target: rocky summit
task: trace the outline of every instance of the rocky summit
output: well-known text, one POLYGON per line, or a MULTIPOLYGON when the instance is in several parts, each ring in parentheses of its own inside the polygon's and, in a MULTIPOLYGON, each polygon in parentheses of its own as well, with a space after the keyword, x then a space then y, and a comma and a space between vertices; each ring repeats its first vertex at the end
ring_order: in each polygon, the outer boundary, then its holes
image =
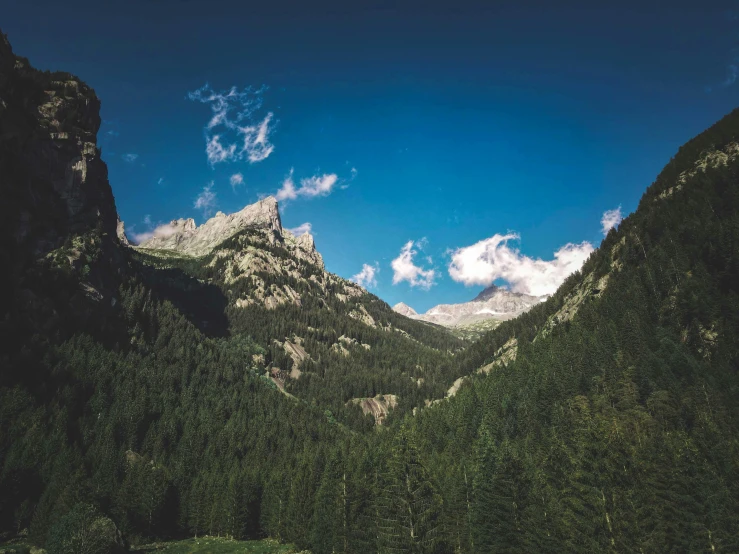
POLYGON ((297 258, 307 261, 323 268, 323 259, 316 249, 313 237, 308 233, 297 236, 282 227, 277 199, 270 196, 248 206, 237 212, 229 215, 219 212, 200 226, 196 226, 195 222, 192 218, 174 220, 155 229, 151 238, 141 243, 138 248, 150 250, 169 250, 192 256, 202 256, 209 253, 225 240, 244 230, 249 229, 260 231, 271 245, 280 244, 297 258))
POLYGON ((398 313, 405 316, 410 317, 418 315, 416 311, 413 308, 402 302, 401 302, 393 306, 393 310, 398 313))
POLYGON ((539 303, 545 301, 547 297, 541 297, 512 292, 503 288, 492 285, 482 291, 470 302, 454 304, 441 304, 433 307, 423 314, 418 314, 414 309, 402 302, 392 307, 396 312, 414 319, 442 325, 446 327, 462 327, 488 320, 503 321, 515 318, 539 303))

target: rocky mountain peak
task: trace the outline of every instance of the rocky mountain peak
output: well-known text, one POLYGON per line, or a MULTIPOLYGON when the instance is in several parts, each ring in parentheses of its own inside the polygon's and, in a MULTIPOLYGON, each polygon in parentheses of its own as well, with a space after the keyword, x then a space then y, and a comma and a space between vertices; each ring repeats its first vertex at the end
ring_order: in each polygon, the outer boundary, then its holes
POLYGON ((487 320, 504 321, 518 316, 545 299, 545 297, 538 297, 512 292, 497 286, 491 285, 478 294, 472 301, 458 304, 441 304, 433 307, 423 314, 418 314, 411 308, 402 302, 394 306, 393 310, 412 319, 426 321, 448 327, 461 327, 487 320))
POLYGON ((416 311, 413 308, 402 302, 399 302, 391 308, 396 312, 407 317, 418 315, 416 311))
POLYGON ((219 212, 213 217, 198 227, 192 218, 173 220, 168 224, 157 228, 152 237, 139 245, 140 248, 173 250, 196 256, 200 256, 206 254, 216 246, 238 232, 248 228, 255 228, 270 231, 280 238, 283 234, 277 200, 271 196, 245 207, 239 211, 229 215, 219 212))
POLYGON ((479 293, 473 300, 473 302, 485 301, 494 296, 501 288, 493 284, 479 293))

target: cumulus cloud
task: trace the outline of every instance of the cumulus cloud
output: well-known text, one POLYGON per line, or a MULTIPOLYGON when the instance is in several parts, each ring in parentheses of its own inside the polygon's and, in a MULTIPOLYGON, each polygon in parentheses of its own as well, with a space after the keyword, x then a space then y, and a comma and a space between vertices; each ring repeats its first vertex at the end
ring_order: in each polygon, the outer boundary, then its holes
POLYGON ((230 184, 235 192, 236 188, 244 183, 244 179, 243 174, 239 173, 237 173, 230 176, 230 184))
POLYGON ((194 208, 201 210, 206 217, 212 213, 216 205, 217 199, 216 193, 212 190, 214 185, 213 180, 208 184, 203 189, 197 196, 194 203, 194 208))
POLYGON ((607 235, 610 230, 620 224, 623 218, 620 205, 617 208, 610 210, 605 211, 602 216, 601 220, 602 230, 603 235, 607 235))
POLYGON ((362 269, 359 273, 351 277, 350 280, 365 288, 376 287, 377 285, 376 274, 379 273, 379 265, 376 261, 374 265, 367 264, 363 264, 362 269))
POLYGON ((436 275, 435 269, 425 269, 413 263, 413 258, 418 252, 418 248, 422 248, 426 242, 424 238, 416 243, 412 240, 408 241, 402 248, 398 257, 391 261, 391 266, 394 272, 393 277, 393 284, 396 285, 406 280, 413 287, 419 287, 426 290, 430 289, 434 282, 436 275))
POLYGON ((568 276, 579 269, 595 248, 588 242, 577 244, 568 243, 555 252, 553 260, 534 259, 524 255, 516 248, 509 246, 508 242, 520 240, 519 234, 509 233, 504 235, 498 234, 469 246, 456 249, 451 254, 451 260, 448 270, 451 278, 468 286, 475 285, 489 286, 497 279, 503 279, 508 283, 512 291, 536 296, 551 295, 568 276))
POLYGON ((248 87, 240 91, 235 87, 225 91, 216 92, 207 84, 197 90, 187 94, 190 100, 210 105, 212 116, 205 126, 204 131, 206 142, 206 154, 210 165, 226 162, 247 160, 251 163, 257 163, 269 157, 274 150, 274 146, 268 141, 274 125, 273 120, 274 114, 270 111, 260 120, 254 116, 262 105, 262 96, 265 88, 256 89, 248 87))
POLYGON ((138 159, 139 155, 135 153, 127 153, 122 155, 122 159, 127 162, 129 163, 133 163, 138 159))
POLYGON ((290 200, 294 200, 300 197, 307 197, 326 196, 330 194, 338 181, 338 176, 335 174, 328 174, 318 175, 301 179, 300 185, 296 187, 293 177, 294 173, 292 169, 275 195, 277 201, 290 200))
POLYGON ((298 237, 304 234, 312 232, 312 225, 310 222, 306 222, 294 228, 288 229, 294 236, 298 237))

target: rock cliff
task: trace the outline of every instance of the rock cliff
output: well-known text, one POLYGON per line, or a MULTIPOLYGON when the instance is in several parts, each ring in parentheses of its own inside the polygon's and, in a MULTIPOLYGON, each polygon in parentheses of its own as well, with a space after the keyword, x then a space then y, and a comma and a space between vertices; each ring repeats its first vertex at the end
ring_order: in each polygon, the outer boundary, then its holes
POLYGON ((100 102, 93 89, 69 73, 41 71, 32 68, 27 59, 15 55, 6 37, 0 33, 0 182, 3 200, 0 235, 6 247, 38 256, 60 247, 68 237, 96 230, 103 236, 117 242, 116 230, 118 218, 105 164, 96 145, 96 135, 101 122, 99 114, 100 102))
POLYGON ((245 207, 238 212, 229 215, 219 212, 200 226, 196 226, 193 219, 179 219, 158 227, 151 238, 140 244, 139 248, 153 250, 170 250, 193 256, 202 256, 209 253, 217 246, 234 235, 246 229, 252 229, 262 232, 270 244, 283 246, 296 257, 317 265, 323 268, 323 261, 316 249, 313 237, 308 233, 296 237, 282 227, 277 200, 271 196, 245 207))

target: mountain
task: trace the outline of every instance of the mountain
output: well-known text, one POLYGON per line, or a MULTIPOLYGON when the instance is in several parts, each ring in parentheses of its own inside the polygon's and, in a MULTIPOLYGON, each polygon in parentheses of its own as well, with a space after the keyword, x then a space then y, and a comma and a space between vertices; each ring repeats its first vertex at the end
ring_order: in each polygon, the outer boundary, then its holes
MULTIPOLYGON (((318 554, 366 552, 471 553, 504 552, 739 552, 739 109, 681 147, 642 197, 638 209, 607 235, 598 250, 551 297, 466 344, 445 329, 400 315, 379 299, 325 269, 310 237, 294 237, 282 229, 276 203, 268 198, 231 215, 219 214, 199 227, 190 220, 175 220, 137 248, 127 244, 96 142, 99 101, 92 90, 70 74, 38 72, 0 40, 0 169, 3 278, 0 289, 0 540, 14 537, 51 553, 81 551, 108 554, 165 539, 207 535, 234 538, 272 537, 318 554)), ((507 291, 492 289, 468 304, 483 307, 507 291)))
POLYGON ((393 310, 398 313, 407 317, 412 317, 418 315, 416 311, 412 308, 406 304, 401 302, 392 307, 393 310))
POLYGON ((285 504, 283 476, 324 455, 326 445, 397 419, 442 393, 456 377, 453 356, 464 344, 443 330, 399 316, 388 305, 356 285, 326 271, 310 234, 297 237, 282 228, 275 198, 267 198, 232 215, 219 214, 199 227, 191 220, 177 220, 155 230, 151 239, 134 248, 127 241, 96 140, 100 103, 93 90, 72 74, 41 72, 13 53, 5 36, 0 43, 0 164, 2 261, 0 304, 0 534, 27 529, 35 544, 44 544, 76 527, 69 522, 87 513, 96 527, 121 531, 125 537, 212 532, 237 536, 257 536, 284 518, 275 508, 285 504), (235 497, 214 528, 202 508, 227 497, 222 489, 225 474, 235 497))
POLYGON ((465 327, 489 320, 498 321, 503 321, 515 318, 539 303, 545 301, 547 297, 538 297, 512 292, 493 285, 483 290, 470 302, 455 304, 441 304, 433 307, 423 314, 418 314, 411 308, 403 303, 396 304, 393 308, 396 312, 416 320, 425 321, 453 328, 465 327))
POLYGON ((142 248, 164 250, 171 250, 194 256, 201 256, 210 252, 219 244, 245 228, 263 229, 272 233, 274 240, 288 246, 292 255, 309 261, 323 268, 323 260, 316 250, 312 236, 308 232, 297 238, 282 227, 276 198, 270 196, 233 214, 228 215, 220 212, 197 228, 193 219, 172 220, 168 225, 158 227, 151 238, 139 245, 142 248))
POLYGON ((739 156, 739 109, 681 147, 640 200, 638 209, 607 235, 596 253, 549 298, 515 319, 504 322, 472 344, 456 359, 470 374, 450 388, 449 399, 419 413, 411 424, 419 441, 434 440, 419 447, 419 456, 436 476, 448 509, 469 520, 447 520, 462 529, 455 544, 459 551, 488 552, 670 552, 739 552, 739 410, 739 156))

